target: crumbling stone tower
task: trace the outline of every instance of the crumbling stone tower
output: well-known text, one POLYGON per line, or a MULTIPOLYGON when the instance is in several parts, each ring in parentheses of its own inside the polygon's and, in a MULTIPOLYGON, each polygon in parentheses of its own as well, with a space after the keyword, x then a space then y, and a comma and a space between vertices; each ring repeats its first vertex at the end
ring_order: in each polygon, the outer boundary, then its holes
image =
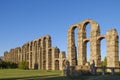
POLYGON ((98 24, 94 20, 88 19, 86 20, 81 22, 73 25, 68 29, 68 59, 70 63, 71 66, 84 65, 87 63, 86 54, 86 43, 89 42, 90 42, 90 64, 94 59, 95 65, 96 66, 98 67, 101 66, 101 58, 100 41, 105 38, 107 41, 107 66, 109 67, 113 66, 111 67, 118 67, 118 62, 119 58, 118 53, 118 35, 116 30, 114 29, 107 31, 106 35, 100 35, 100 29, 98 24), (88 38, 86 38, 86 25, 88 24, 92 25, 89 27, 91 28, 90 31, 90 37, 88 38), (77 27, 78 29, 78 39, 77 46, 75 44, 75 34, 74 32, 77 27), (77 50, 78 52, 78 58, 77 55, 77 50), (78 48, 76 47, 78 46, 78 48), (112 61, 112 65, 111 63, 112 61))

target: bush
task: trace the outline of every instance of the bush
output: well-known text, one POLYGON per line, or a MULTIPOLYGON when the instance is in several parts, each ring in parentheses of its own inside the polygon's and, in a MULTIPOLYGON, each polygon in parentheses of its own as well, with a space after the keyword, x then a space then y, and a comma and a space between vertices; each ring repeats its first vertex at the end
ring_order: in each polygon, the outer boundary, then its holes
POLYGON ((9 61, 5 62, 7 61, 0 61, 0 68, 3 69, 9 69, 7 68, 12 69, 19 67, 17 65, 17 64, 9 61))
POLYGON ((28 63, 24 61, 20 62, 19 61, 18 68, 21 69, 26 69, 24 70, 28 69, 28 63))

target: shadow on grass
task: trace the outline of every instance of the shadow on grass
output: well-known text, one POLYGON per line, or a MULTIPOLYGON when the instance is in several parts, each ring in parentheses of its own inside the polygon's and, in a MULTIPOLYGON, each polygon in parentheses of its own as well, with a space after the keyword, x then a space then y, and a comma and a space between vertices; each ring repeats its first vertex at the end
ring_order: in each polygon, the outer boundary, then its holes
POLYGON ((56 75, 46 75, 44 76, 35 76, 25 77, 11 78, 0 78, 0 80, 87 80, 81 77, 67 77, 56 75))
POLYGON ((87 76, 83 75, 85 76, 73 77, 67 77, 56 75, 47 75, 43 76, 35 76, 25 77, 11 78, 0 78, 0 80, 120 80, 120 75, 110 76, 112 75, 101 75, 97 76, 99 75, 94 76, 90 76, 86 75, 87 76))

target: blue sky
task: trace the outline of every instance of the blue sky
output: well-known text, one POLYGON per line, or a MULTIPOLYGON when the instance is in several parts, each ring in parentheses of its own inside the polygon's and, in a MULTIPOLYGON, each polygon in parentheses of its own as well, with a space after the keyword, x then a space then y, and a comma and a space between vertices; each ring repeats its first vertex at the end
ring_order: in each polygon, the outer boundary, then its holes
MULTIPOLYGON (((0 0, 0 56, 2 56, 5 50, 9 51, 12 48, 14 48, 18 46, 22 46, 26 42, 34 40, 36 38, 38 38, 47 34, 51 35, 52 39, 52 46, 57 46, 59 47, 61 51, 67 51, 67 33, 69 26, 73 24, 84 20, 89 18, 94 20, 99 23, 101 30, 101 34, 105 34, 107 30, 114 28, 116 28, 118 32, 119 36, 120 34, 120 4, 119 6, 120 0, 0 0)), ((103 53, 107 53, 105 51, 104 45, 102 51, 103 53)))

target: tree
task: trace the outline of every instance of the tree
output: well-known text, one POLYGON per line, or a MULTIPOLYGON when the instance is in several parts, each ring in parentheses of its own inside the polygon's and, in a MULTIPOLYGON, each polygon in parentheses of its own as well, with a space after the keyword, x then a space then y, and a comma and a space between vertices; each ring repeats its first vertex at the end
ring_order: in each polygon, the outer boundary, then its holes
POLYGON ((119 62, 119 67, 120 65, 120 60, 119 62))
POLYGON ((18 68, 21 69, 26 69, 24 70, 28 69, 28 63, 24 61, 20 62, 19 61, 18 68))
POLYGON ((107 58, 105 57, 102 63, 102 66, 105 66, 106 68, 107 64, 107 58))

